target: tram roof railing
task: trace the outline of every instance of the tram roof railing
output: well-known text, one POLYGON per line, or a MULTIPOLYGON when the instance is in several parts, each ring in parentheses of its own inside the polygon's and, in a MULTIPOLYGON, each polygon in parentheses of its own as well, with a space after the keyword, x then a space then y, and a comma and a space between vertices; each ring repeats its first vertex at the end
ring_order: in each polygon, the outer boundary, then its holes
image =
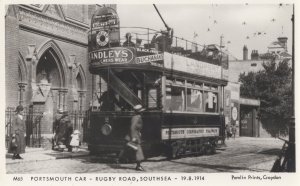
MULTIPOLYGON (((175 35, 173 35, 172 39, 172 43, 170 52, 175 53, 189 57, 195 57, 195 55, 201 55, 206 56, 211 55, 212 57, 210 58, 215 58, 215 61, 224 61, 228 60, 228 54, 224 51, 226 50, 222 50, 222 47, 216 44, 204 45, 206 44, 200 44, 195 41, 188 40, 182 37, 179 37, 175 35)), ((158 30, 150 28, 144 27, 129 27, 124 26, 120 27, 120 44, 124 43, 126 40, 126 33, 131 33, 132 38, 131 41, 135 43, 137 47, 144 48, 153 48, 155 47, 150 45, 154 35, 162 35, 167 30, 158 30)), ((214 62, 217 63, 219 62, 214 62)))
MULTIPOLYGON (((174 53, 188 57, 200 60, 219 65, 221 61, 228 61, 228 55, 225 50, 222 50, 222 47, 216 44, 206 45, 197 43, 196 41, 192 41, 172 34, 171 46, 167 52, 174 53)), ((156 34, 158 38, 159 37, 168 31, 164 30, 158 30, 150 28, 144 27, 124 26, 120 26, 120 41, 119 45, 121 46, 125 43, 126 39, 126 33, 131 33, 131 41, 134 43, 135 47, 141 48, 161 50, 151 42, 154 38, 156 34)), ((94 30, 92 27, 90 31, 94 30)))

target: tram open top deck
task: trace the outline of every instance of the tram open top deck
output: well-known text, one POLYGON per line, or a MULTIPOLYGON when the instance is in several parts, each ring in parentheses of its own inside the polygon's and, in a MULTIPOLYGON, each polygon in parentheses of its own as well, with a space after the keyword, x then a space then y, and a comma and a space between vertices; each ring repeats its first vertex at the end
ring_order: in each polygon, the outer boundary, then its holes
POLYGON ((134 27, 120 27, 118 15, 114 9, 106 7, 100 9, 92 16, 91 29, 89 33, 89 69, 92 74, 97 74, 106 69, 128 69, 149 70, 163 72, 169 72, 197 76, 214 80, 219 80, 225 83, 228 79, 228 55, 221 50, 223 49, 216 45, 210 45, 204 46, 188 40, 175 36, 172 29, 158 31, 150 28, 134 27))

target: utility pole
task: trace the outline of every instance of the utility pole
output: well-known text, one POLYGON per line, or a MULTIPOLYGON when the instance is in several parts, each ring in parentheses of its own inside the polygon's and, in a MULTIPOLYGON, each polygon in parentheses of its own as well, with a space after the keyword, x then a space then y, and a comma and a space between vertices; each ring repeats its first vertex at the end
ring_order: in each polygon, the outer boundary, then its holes
POLYGON ((295 50, 294 45, 295 41, 294 30, 295 17, 294 14, 295 14, 294 10, 295 4, 293 4, 293 12, 291 20, 292 22, 292 115, 290 119, 289 132, 289 145, 288 150, 290 158, 289 157, 290 163, 288 163, 287 168, 289 172, 295 172, 296 170, 295 151, 295 102, 294 104, 295 98, 294 92, 295 90, 295 50))

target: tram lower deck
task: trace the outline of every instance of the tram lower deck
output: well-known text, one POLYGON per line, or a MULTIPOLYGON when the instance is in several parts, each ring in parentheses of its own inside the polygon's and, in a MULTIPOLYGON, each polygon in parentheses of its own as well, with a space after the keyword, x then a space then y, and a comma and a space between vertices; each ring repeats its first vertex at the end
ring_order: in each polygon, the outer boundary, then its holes
MULTIPOLYGON (((220 115, 209 115, 189 114, 153 112, 144 112, 142 116, 143 120, 142 141, 142 146, 146 157, 164 155, 170 158, 174 158, 190 154, 207 154, 214 153, 217 144, 223 137, 224 126, 222 125, 220 115)), ((133 114, 132 112, 91 112, 90 121, 91 124, 90 129, 89 150, 94 154, 118 153, 124 146, 126 133, 128 134, 130 125, 130 121, 133 114), (109 124, 110 128, 106 129, 109 124)))

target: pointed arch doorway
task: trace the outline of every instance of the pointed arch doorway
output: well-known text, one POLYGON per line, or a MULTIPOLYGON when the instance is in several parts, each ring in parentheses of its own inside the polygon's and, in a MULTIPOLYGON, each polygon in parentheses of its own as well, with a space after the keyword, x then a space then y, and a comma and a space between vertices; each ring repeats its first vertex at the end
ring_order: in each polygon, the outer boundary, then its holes
POLYGON ((38 52, 38 61, 35 67, 34 78, 36 86, 33 89, 33 96, 32 101, 34 109, 44 113, 40 123, 41 127, 41 133, 43 140, 42 144, 46 148, 50 148, 52 145, 51 141, 53 134, 53 128, 56 114, 58 109, 67 110, 66 102, 67 92, 68 92, 67 85, 67 70, 63 56, 58 47, 53 42, 49 42, 44 45, 38 52))

